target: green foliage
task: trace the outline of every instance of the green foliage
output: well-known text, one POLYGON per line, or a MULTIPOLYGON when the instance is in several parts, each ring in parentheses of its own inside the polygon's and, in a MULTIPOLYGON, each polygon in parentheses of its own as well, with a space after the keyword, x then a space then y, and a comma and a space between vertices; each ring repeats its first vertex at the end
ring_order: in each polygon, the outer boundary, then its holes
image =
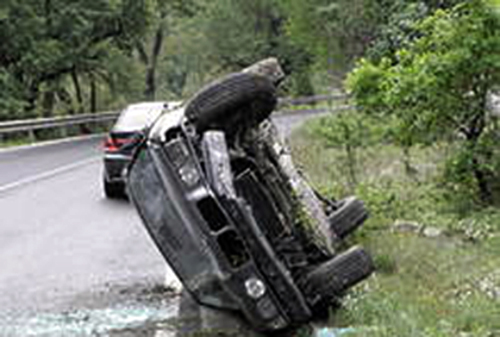
MULTIPOLYGON (((364 122, 365 128, 362 146, 356 148, 356 162, 355 169, 357 184, 352 183, 344 142, 332 146, 331 138, 325 138, 322 134, 321 128, 328 123, 324 118, 309 122, 305 128, 297 131, 292 140, 293 152, 317 189, 334 198, 355 194, 367 203, 371 212, 371 221, 366 225, 370 228, 384 228, 398 220, 412 220, 426 225, 446 228, 457 219, 456 208, 451 208, 443 196, 444 190, 439 178, 449 147, 445 144, 426 147, 416 147, 412 150, 413 166, 415 171, 410 177, 405 168, 405 155, 401 149, 392 144, 391 124, 378 119, 367 117, 364 122)), ((337 121, 337 116, 327 117, 337 121)), ((464 213, 461 217, 469 216, 464 213)))
POLYGON ((364 0, 344 0, 330 1, 324 0, 302 1, 287 1, 281 0, 281 4, 288 14, 287 30, 291 38, 299 44, 305 47, 316 59, 321 65, 323 69, 336 70, 341 72, 348 68, 354 59, 362 55, 368 46, 376 37, 378 24, 385 9, 378 1, 364 0))
POLYGON ((440 11, 420 23, 420 31, 423 36, 417 40, 407 49, 399 50, 397 54, 399 61, 395 66, 387 60, 382 60, 378 65, 363 59, 349 77, 347 84, 357 102, 365 109, 372 112, 382 112, 396 115, 403 121, 408 132, 412 133, 416 140, 425 142, 427 133, 446 135, 457 130, 462 132, 461 126, 468 127, 467 122, 476 114, 484 114, 487 90, 497 83, 500 69, 500 59, 494 51, 500 51, 500 37, 498 33, 499 23, 479 1, 473 1, 468 4, 460 6, 451 12, 440 11))
POLYGON ((276 52, 272 48, 278 43, 280 26, 279 27, 280 14, 270 0, 247 1, 239 0, 224 0, 214 2, 207 6, 205 23, 206 37, 209 42, 211 54, 220 61, 222 67, 235 70, 248 65, 266 56, 271 52, 276 52))
POLYGON ((313 96, 315 93, 315 91, 309 71, 306 67, 293 70, 292 74, 286 79, 284 84, 280 88, 284 93, 284 95, 295 96, 313 96))
POLYGON ((455 0, 424 1, 373 0, 324 0, 302 1, 268 0, 249 1, 237 0, 97 0, 90 3, 82 0, 29 0, 23 1, 3 0, 0 5, 0 59, 1 83, 10 93, 0 95, 1 119, 9 119, 42 116, 110 109, 130 101, 161 99, 180 99, 193 93, 203 84, 224 73, 237 70, 265 57, 275 56, 280 59, 288 76, 282 87, 281 95, 310 95, 316 91, 324 93, 341 84, 339 80, 356 59, 369 49, 381 57, 395 46, 385 47, 384 42, 398 40, 399 28, 439 7, 446 7, 455 0))
POLYGON ((228 72, 237 71, 261 59, 273 56, 278 57, 288 77, 281 89, 283 95, 309 95, 315 92, 310 80, 310 56, 304 49, 291 41, 284 31, 285 14, 275 0, 262 0, 250 2, 239 0, 219 0, 207 2, 200 1, 198 9, 191 17, 181 20, 173 18, 170 27, 170 35, 166 40, 165 56, 160 65, 161 74, 159 78, 162 83, 160 90, 168 95, 189 95, 198 90, 200 86, 220 75, 228 72))
POLYGON ((22 97, 19 96, 19 92, 23 89, 16 86, 16 81, 12 79, 10 74, 5 71, 0 69, 0 120, 5 120, 9 118, 8 111, 22 111, 23 105, 22 97))
POLYGON ((341 148, 345 146, 360 147, 367 144, 369 140, 369 136, 367 137, 369 130, 366 120, 364 120, 362 116, 354 111, 350 111, 348 112, 340 113, 330 118, 323 118, 321 124, 318 124, 316 129, 317 135, 323 138, 328 146, 337 147, 341 148))
POLYGON ((383 59, 381 63, 376 65, 365 59, 361 59, 358 63, 358 65, 350 74, 346 82, 348 88, 354 92, 354 96, 357 106, 365 112, 372 113, 385 113, 388 108, 385 102, 385 90, 384 85, 390 65, 387 59, 383 59))
POLYGON ((345 172, 348 178, 348 185, 351 190, 355 188, 358 182, 357 176, 360 169, 360 151, 368 147, 380 144, 384 144, 392 142, 394 130, 394 124, 389 117, 382 119, 377 115, 368 116, 356 110, 350 110, 319 119, 310 123, 309 131, 309 136, 319 140, 327 146, 341 150, 343 155, 338 158, 339 162, 346 170, 345 172))
MULTIPOLYGON (((45 116, 53 115, 56 105, 67 107, 70 112, 75 110, 68 107, 75 106, 77 111, 83 109, 85 94, 83 89, 94 90, 102 84, 106 84, 113 90, 115 73, 106 67, 111 64, 115 64, 130 52, 129 40, 145 33, 149 20, 148 5, 141 1, 118 1, 110 2, 103 0, 89 2, 78 0, 56 0, 34 1, 29 0, 20 2, 10 1, 4 2, 0 19, 0 69, 2 73, 2 81, 6 88, 16 88, 16 93, 11 96, 21 104, 11 104, 12 99, 1 99, 3 118, 13 118, 34 117, 40 109, 45 116), (74 99, 70 97, 74 89, 74 99)), ((123 62, 120 68, 121 74, 135 75, 126 68, 129 63, 123 62)), ((90 96, 96 96, 94 91, 90 96)))
POLYGON ((384 254, 381 254, 374 257, 374 261, 375 267, 378 273, 392 274, 396 272, 397 272, 397 264, 395 260, 392 256, 384 254))
MULTIPOLYGON (((433 12, 437 8, 447 8, 459 0, 379 0, 317 0, 309 1, 261 0, 255 1, 231 0, 139 0, 97 0, 90 3, 82 0, 64 0, 22 1, 4 0, 0 5, 0 69, 2 73, 2 85, 17 92, 7 98, 0 97, 3 119, 42 116, 112 108, 129 101, 144 99, 179 99, 193 93, 203 84, 221 74, 240 69, 264 57, 275 56, 279 58, 289 76, 282 88, 282 95, 310 95, 316 91, 327 92, 340 83, 339 79, 367 49, 371 60, 380 60, 386 55, 389 59, 385 64, 388 69, 398 61, 394 50, 408 47, 421 33, 414 23, 433 12)), ((379 70, 377 61, 374 67, 365 70, 372 73, 364 86, 366 97, 375 101, 380 95, 370 93, 376 86, 367 82, 376 81, 387 69, 379 70)), ((367 102, 369 106, 382 106, 374 102, 367 102)), ((403 123, 400 127, 410 127, 403 123)))
POLYGON ((499 136, 500 134, 498 129, 492 125, 491 128, 485 131, 476 144, 471 145, 467 144, 463 145, 448 158, 444 174, 443 185, 446 189, 448 198, 455 201, 459 210, 469 210, 482 203, 480 186, 478 185, 477 176, 470 174, 476 170, 482 173, 482 178, 491 194, 491 203, 496 204, 500 204, 500 151, 498 147, 499 136))
POLYGON ((379 28, 379 33, 375 42, 368 50, 366 56, 373 61, 378 62, 384 58, 389 58, 394 64, 398 61, 396 55, 398 50, 408 47, 410 44, 421 36, 417 26, 417 23, 433 13, 437 9, 443 9, 451 7, 465 1, 459 0, 440 0, 436 1, 433 0, 429 1, 389 1, 386 5, 388 9, 386 13, 389 13, 379 28))
MULTIPOLYGON (((377 269, 375 275, 348 293, 340 309, 335 312, 331 322, 334 327, 351 327, 353 331, 349 336, 480 336, 495 335, 500 328, 496 318, 500 313, 498 294, 500 287, 500 275, 497 270, 500 259, 500 213, 497 208, 473 209, 458 214, 455 204, 443 197, 443 188, 438 178, 449 144, 413 148, 414 165, 418 170, 417 179, 408 179, 401 165, 402 152, 389 143, 375 142, 359 150, 359 183, 354 191, 366 204, 372 215, 353 238, 368 249, 374 258, 377 269), (399 232, 391 226, 398 220, 443 229, 444 235, 434 238, 428 238, 418 233, 399 232)), ((343 155, 342 148, 330 146, 326 139, 321 137, 311 137, 324 120, 308 122, 305 127, 295 131, 291 140, 293 157, 316 188, 322 191, 330 191, 329 195, 340 199, 349 192, 342 188, 344 176, 338 159, 339 153, 343 155)))
POLYGON ((347 113, 341 113, 332 118, 327 118, 323 119, 323 123, 316 129, 318 136, 323 138, 329 146, 338 147, 342 148, 344 151, 345 157, 344 161, 347 168, 350 186, 353 187, 357 184, 357 150, 365 145, 369 137, 365 137, 368 129, 362 116, 354 112, 347 113))
POLYGON ((206 40, 204 52, 209 54, 212 59, 223 69, 238 70, 266 57, 274 56, 279 58, 286 73, 291 75, 286 86, 291 94, 300 95, 312 94, 313 90, 309 79, 308 68, 310 63, 309 55, 305 50, 294 43, 286 35, 284 29, 285 15, 277 0, 260 0, 256 1, 232 0, 222 0, 213 2, 206 6, 204 17, 196 17, 201 21, 206 40))
POLYGON ((473 179, 480 201, 488 203, 492 202, 492 186, 486 177, 494 166, 491 161, 494 156, 486 156, 482 153, 491 153, 491 143, 483 141, 493 122, 488 112, 486 103, 489 91, 499 82, 500 68, 500 20, 482 0, 474 0, 457 6, 450 10, 438 10, 431 16, 419 22, 417 26, 420 37, 396 53, 397 63, 393 64, 389 59, 382 59, 378 64, 364 60, 359 63, 358 68, 351 73, 347 81, 347 86, 351 90, 356 101, 367 112, 396 116, 399 122, 395 137, 399 144, 408 147, 416 143, 431 143, 439 139, 456 138, 457 132, 463 136, 463 149, 454 162, 457 169, 456 177, 460 177, 466 187, 473 179), (469 178, 465 179, 464 172, 468 173, 469 178))
POLYGON ((291 0, 278 0, 287 15, 286 28, 291 40, 305 48, 313 57, 319 69, 327 71, 333 81, 343 77, 346 71, 350 70, 356 60, 367 52, 370 57, 379 59, 390 55, 418 35, 414 32, 413 26, 414 22, 425 17, 437 8, 446 8, 462 1, 456 0, 423 1, 419 0, 382 0, 378 1, 366 0, 315 0, 309 1, 291 0))

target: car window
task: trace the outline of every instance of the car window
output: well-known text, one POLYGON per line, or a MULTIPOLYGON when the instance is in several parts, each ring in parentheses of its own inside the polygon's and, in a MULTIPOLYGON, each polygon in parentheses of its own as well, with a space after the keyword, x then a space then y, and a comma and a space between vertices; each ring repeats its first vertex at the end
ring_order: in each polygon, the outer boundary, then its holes
POLYGON ((114 128, 116 130, 124 131, 131 130, 139 130, 149 125, 160 115, 163 110, 163 105, 156 105, 154 106, 130 106, 123 111, 122 112, 114 128))

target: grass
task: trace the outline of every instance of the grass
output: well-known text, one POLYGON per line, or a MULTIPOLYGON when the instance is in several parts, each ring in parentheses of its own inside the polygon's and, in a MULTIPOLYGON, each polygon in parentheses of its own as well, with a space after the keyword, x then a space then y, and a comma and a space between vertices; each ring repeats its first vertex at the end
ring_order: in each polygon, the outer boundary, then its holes
POLYGON ((342 148, 327 146, 324 139, 318 136, 316 130, 325 121, 313 120, 294 132, 290 142, 295 160, 315 187, 327 194, 338 197, 355 194, 364 200, 370 209, 372 216, 353 239, 369 249, 373 256, 377 267, 375 275, 355 288, 345 299, 342 309, 335 312, 331 319, 333 325, 354 327, 356 331, 348 336, 500 336, 500 211, 494 208, 475 210, 457 210, 457 203, 449 199, 441 186, 441 177, 443 161, 450 149, 448 145, 442 144, 413 149, 411 154, 412 170, 408 171, 402 151, 394 145, 380 143, 358 149, 356 156, 356 183, 346 178, 346 160, 342 148), (440 228, 447 234, 437 238, 428 238, 415 233, 403 233, 392 230, 396 221, 416 222, 424 226, 440 228))
POLYGON ((280 107, 276 114, 281 114, 292 113, 297 111, 315 109, 333 109, 344 106, 349 105, 348 101, 341 99, 334 99, 330 101, 320 101, 316 103, 309 104, 305 104, 287 105, 280 107))
POLYGON ((30 144, 30 142, 28 138, 27 137, 25 138, 20 138, 9 140, 5 140, 0 142, 0 148, 4 148, 20 146, 30 144))

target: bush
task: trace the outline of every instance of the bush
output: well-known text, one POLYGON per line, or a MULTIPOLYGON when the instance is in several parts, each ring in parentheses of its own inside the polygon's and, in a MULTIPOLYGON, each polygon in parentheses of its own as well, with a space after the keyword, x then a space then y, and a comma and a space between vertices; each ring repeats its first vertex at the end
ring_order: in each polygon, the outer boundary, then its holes
POLYGON ((384 58, 378 63, 362 60, 348 78, 347 85, 357 103, 366 112, 383 116, 392 116, 398 120, 393 139, 402 146, 407 148, 420 143, 428 144, 441 140, 454 139, 460 148, 448 167, 446 178, 450 177, 450 183, 460 185, 460 190, 475 191, 475 199, 482 204, 493 204, 495 200, 496 179, 493 173, 499 171, 496 163, 500 160, 489 135, 494 128, 495 122, 487 110, 487 100, 489 93, 500 81, 500 19, 483 0, 472 0, 460 4, 449 10, 438 10, 431 16, 417 23, 415 27, 419 37, 396 52, 396 64, 384 58))

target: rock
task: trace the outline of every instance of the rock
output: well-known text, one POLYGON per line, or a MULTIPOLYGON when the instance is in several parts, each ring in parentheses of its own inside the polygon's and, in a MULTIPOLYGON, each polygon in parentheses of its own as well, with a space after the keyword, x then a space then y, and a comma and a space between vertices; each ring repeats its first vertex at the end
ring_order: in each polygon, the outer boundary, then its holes
POLYGON ((392 232, 406 233, 410 233, 419 234, 425 237, 431 238, 435 238, 444 236, 445 231, 439 228, 428 226, 423 225, 413 221, 397 220, 392 227, 392 232))
POLYGON ((272 82, 276 85, 283 81, 286 75, 281 67, 277 58, 267 58, 256 63, 242 70, 242 72, 247 73, 251 73, 263 76, 268 78, 272 82))
POLYGON ((476 281, 476 287, 483 293, 492 300, 496 300, 500 299, 500 275, 499 271, 495 271, 481 278, 476 281))
POLYGON ((500 116, 500 95, 498 92, 492 93, 494 92, 490 92, 488 95, 487 102, 487 107, 491 114, 495 116, 500 116))
POLYGON ((426 237, 433 238, 435 238, 440 237, 444 235, 444 231, 441 229, 433 227, 425 227, 422 232, 422 235, 426 237))
POLYGON ((424 226, 416 222, 410 221, 401 220, 397 220, 392 227, 392 231, 394 232, 405 233, 419 233, 423 230, 424 226))

